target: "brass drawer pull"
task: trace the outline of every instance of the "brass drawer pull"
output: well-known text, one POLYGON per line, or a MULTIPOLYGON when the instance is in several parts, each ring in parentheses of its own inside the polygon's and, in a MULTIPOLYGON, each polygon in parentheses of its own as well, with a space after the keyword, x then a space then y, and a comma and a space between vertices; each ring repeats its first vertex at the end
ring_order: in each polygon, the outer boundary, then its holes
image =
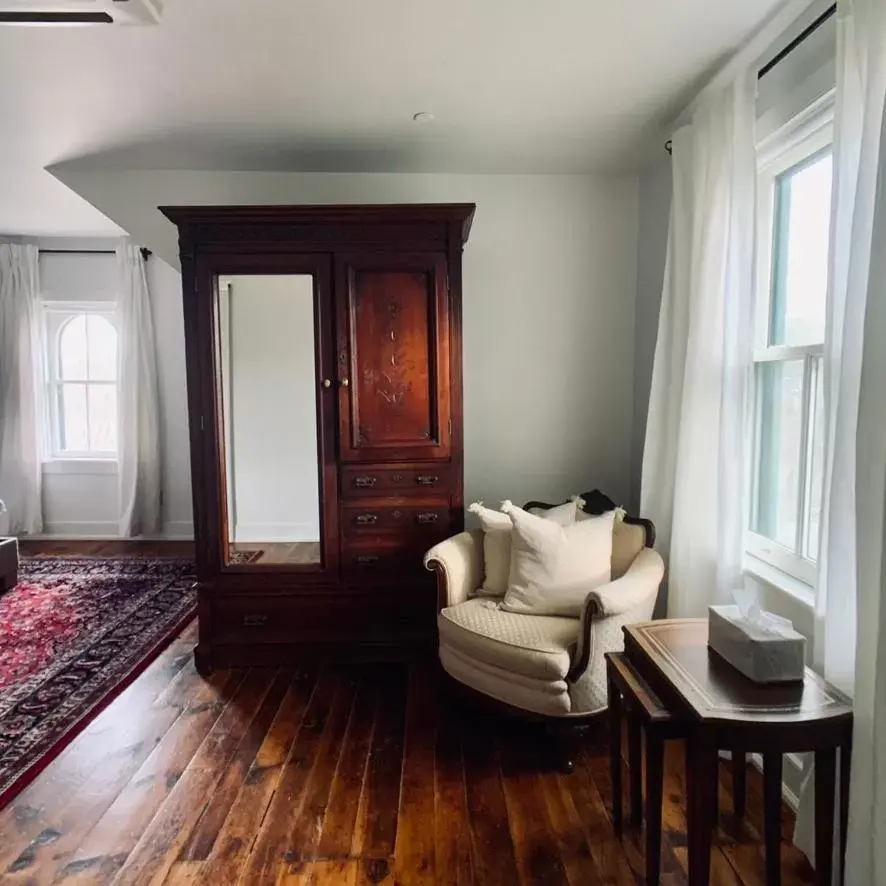
POLYGON ((268 620, 268 615, 252 614, 243 615, 243 624, 247 627, 262 627, 266 625, 268 620))
POLYGON ((377 478, 374 476, 359 476, 354 478, 353 485, 358 488, 373 488, 377 482, 377 478))
POLYGON ((355 517, 354 522, 358 525, 372 525, 378 521, 378 516, 374 514, 360 514, 355 517))
POLYGON ((356 557, 356 562, 361 565, 370 565, 379 562, 379 556, 375 555, 361 555, 356 557))
POLYGON ((433 485, 437 482, 439 478, 435 475, 418 475, 416 478, 416 484, 423 486, 429 486, 433 485))
POLYGON ((439 518, 439 514, 432 512, 428 512, 424 513, 419 513, 416 518, 418 524, 427 524, 437 522, 439 518))

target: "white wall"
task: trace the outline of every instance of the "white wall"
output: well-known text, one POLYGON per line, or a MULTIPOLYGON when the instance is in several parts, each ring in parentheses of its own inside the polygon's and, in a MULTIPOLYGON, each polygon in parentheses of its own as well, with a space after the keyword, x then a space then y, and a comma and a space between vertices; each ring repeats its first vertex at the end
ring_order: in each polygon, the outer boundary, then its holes
MULTIPOLYGON (((177 256, 176 229, 155 209, 159 205, 191 204, 428 202, 465 201, 478 203, 474 226, 464 254, 465 464, 467 497, 487 500, 543 498, 555 500, 596 485, 626 503, 631 491, 634 340, 634 304, 637 288, 637 177, 632 175, 582 176, 379 174, 339 174, 86 170, 69 163, 52 171, 136 238, 172 263, 177 256)), ((161 343, 161 363, 181 360, 179 337, 161 343)), ((180 471, 188 450, 180 447, 173 455, 180 471)))
POLYGON ((251 542, 316 541, 320 540, 316 410, 317 388, 314 341, 313 280, 309 275, 236 275, 229 279, 229 347, 228 378, 224 380, 225 406, 230 418, 229 453, 234 541, 251 542))

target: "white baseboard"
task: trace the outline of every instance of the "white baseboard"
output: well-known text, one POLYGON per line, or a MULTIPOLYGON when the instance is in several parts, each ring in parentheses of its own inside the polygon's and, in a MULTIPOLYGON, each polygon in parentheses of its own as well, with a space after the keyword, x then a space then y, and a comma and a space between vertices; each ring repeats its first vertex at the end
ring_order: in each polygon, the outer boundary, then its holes
POLYGON ((67 540, 111 539, 119 537, 119 524, 115 521, 61 521, 44 523, 43 532, 29 537, 37 539, 44 538, 59 538, 67 540))
POLYGON ((319 540, 319 528, 316 523, 308 522, 294 522, 292 523, 238 523, 234 530, 234 541, 242 543, 263 543, 314 542, 319 540))
POLYGON ((193 522, 189 520, 177 520, 175 521, 169 521, 164 524, 158 538, 173 540, 193 540, 194 536, 193 522))
MULTIPOLYGON (((45 523, 43 532, 27 537, 38 540, 42 539, 71 540, 120 539, 119 524, 114 521, 61 521, 45 523)), ((194 540, 193 521, 168 521, 162 528, 160 533, 137 537, 145 540, 194 540)))
MULTIPOLYGON (((798 754, 790 753, 783 756, 783 771, 782 794, 783 799, 795 813, 799 805, 799 795, 803 774, 802 758, 798 754)), ((762 757, 758 754, 752 754, 749 758, 752 764, 762 773, 763 769, 762 757)))

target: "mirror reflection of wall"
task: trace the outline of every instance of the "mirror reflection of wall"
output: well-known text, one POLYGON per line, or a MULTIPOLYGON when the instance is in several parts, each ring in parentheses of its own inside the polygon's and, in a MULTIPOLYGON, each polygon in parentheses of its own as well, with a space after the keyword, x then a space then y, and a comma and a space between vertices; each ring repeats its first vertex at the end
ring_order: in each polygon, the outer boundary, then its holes
POLYGON ((316 401, 318 385, 315 370, 313 279, 310 275, 232 275, 219 279, 219 332, 228 524, 228 564, 307 564, 320 562, 320 543, 316 401))

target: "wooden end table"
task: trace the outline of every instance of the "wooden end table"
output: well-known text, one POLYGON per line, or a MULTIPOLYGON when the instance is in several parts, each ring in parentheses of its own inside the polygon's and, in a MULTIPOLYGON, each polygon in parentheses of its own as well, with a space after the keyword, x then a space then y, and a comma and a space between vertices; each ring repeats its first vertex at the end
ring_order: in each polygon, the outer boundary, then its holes
POLYGON ((762 685, 749 680, 707 647, 708 626, 707 619, 673 619, 635 624, 624 628, 626 658, 673 717, 689 724, 686 741, 687 821, 689 886, 709 886, 712 831, 716 818, 718 750, 729 750, 741 760, 749 752, 763 755, 764 788, 764 830, 767 886, 780 886, 782 754, 796 752, 815 752, 815 877, 820 886, 832 886, 837 749, 840 753, 840 848, 841 870, 845 854, 852 730, 852 709, 849 699, 807 668, 804 682, 762 685))

